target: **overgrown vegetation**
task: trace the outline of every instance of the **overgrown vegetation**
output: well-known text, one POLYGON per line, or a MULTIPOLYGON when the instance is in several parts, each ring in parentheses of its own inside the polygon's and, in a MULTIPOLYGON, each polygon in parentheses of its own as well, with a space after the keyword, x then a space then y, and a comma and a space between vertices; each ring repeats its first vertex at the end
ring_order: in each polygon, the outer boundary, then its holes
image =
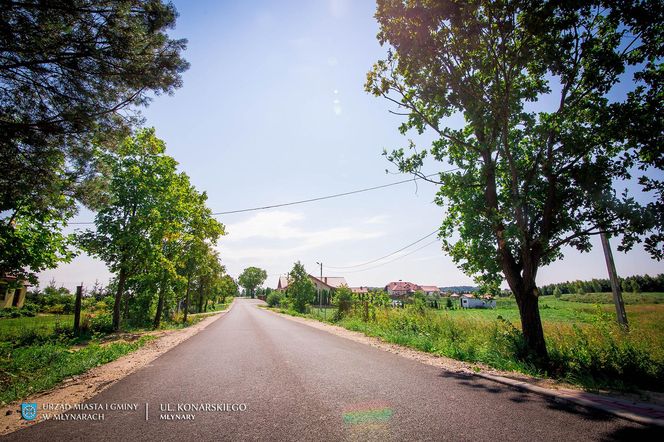
MULTIPOLYGON (((122 328, 130 333, 128 343, 125 336, 113 334, 113 296, 107 296, 109 290, 97 285, 83 298, 80 333, 75 336, 73 330, 73 314, 49 314, 43 312, 54 312, 73 311, 74 296, 65 288, 46 287, 43 291, 34 291, 28 294, 29 304, 20 309, 14 308, 0 310, 5 319, 0 319, 0 403, 7 403, 52 387, 63 379, 83 372, 95 366, 109 362, 138 348, 152 338, 144 333, 152 328, 149 324, 139 325, 126 321, 122 328)), ((212 312, 227 309, 234 296, 221 295, 201 300, 197 309, 202 314, 194 314, 185 320, 183 311, 175 312, 159 325, 164 329, 187 327, 204 318, 207 311, 212 312)))
POLYGON ((142 336, 130 342, 121 341, 105 344, 95 341, 79 349, 71 346, 74 342, 62 338, 34 344, 27 346, 15 346, 8 342, 0 343, 0 404, 4 405, 32 394, 49 389, 64 379, 84 372, 91 368, 114 360, 140 347, 150 340, 152 336, 142 336))
MULTIPOLYGON (((664 310, 660 305, 627 304, 632 326, 629 332, 625 332, 616 325, 612 313, 613 305, 596 306, 560 300, 552 296, 542 297, 541 310, 551 360, 549 366, 544 369, 533 361, 519 329, 519 313, 514 299, 499 299, 497 309, 431 309, 421 300, 415 299, 404 308, 386 307, 381 296, 360 297, 342 292, 344 302, 324 311, 312 307, 304 316, 327 321, 389 342, 407 346, 423 351, 464 361, 482 363, 498 369, 518 371, 537 376, 548 376, 592 389, 607 388, 622 390, 642 389, 664 391, 664 333, 659 329, 664 310)), ((295 314, 285 308, 284 313, 295 314)), ((654 297, 662 298, 658 293, 654 297)))

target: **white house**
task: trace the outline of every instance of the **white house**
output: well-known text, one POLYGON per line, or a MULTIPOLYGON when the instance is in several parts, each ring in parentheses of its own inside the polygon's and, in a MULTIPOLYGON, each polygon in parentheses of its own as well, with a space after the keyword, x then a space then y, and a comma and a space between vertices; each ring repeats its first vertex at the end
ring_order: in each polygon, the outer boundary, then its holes
POLYGON ((461 297, 461 308, 496 308, 496 301, 493 299, 482 299, 474 297, 471 295, 465 295, 461 297))

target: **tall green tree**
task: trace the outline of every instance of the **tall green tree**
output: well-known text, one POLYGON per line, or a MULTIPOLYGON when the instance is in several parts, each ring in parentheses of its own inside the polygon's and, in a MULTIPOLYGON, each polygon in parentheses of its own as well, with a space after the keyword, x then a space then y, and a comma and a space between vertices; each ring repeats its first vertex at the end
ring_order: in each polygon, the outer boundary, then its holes
POLYGON ((213 261, 218 261, 217 256, 210 248, 224 232, 222 224, 212 218, 211 211, 205 204, 208 196, 204 193, 199 193, 191 183, 189 177, 184 173, 169 176, 159 196, 158 207, 158 221, 154 224, 150 234, 152 244, 160 244, 155 259, 150 262, 156 265, 153 272, 160 275, 156 310, 153 325, 157 329, 163 317, 172 313, 172 308, 185 284, 181 269, 186 263, 189 254, 193 248, 203 248, 202 258, 198 263, 198 269, 194 271, 198 278, 198 295, 200 300, 204 294, 203 278, 216 268, 213 261))
MULTIPOLYGON (((94 146, 114 147, 140 119, 137 108, 147 105, 154 94, 171 93, 182 84, 181 74, 189 65, 180 57, 187 41, 170 39, 166 31, 174 26, 177 14, 172 4, 154 0, 59 0, 48 1, 3 1, 0 14, 0 156, 4 164, 0 176, 0 242, 13 252, 0 255, 0 266, 3 272, 21 273, 25 269, 35 271, 58 264, 53 251, 62 248, 63 240, 58 234, 64 223, 76 210, 76 200, 92 208, 98 208, 101 184, 105 181, 101 163, 95 159, 94 146), (31 222, 30 234, 20 227, 31 222)), ((66 257, 67 253, 58 253, 58 257, 66 257)))
POLYGON ((226 298, 237 295, 238 291, 238 286, 234 279, 229 275, 224 275, 219 282, 218 287, 219 296, 222 303, 225 302, 226 298))
POLYGON ((220 285, 225 272, 224 268, 221 264, 217 253, 209 244, 192 274, 196 276, 187 280, 187 289, 184 309, 183 322, 186 323, 190 304, 191 292, 195 291, 197 295, 197 312, 205 311, 202 309, 207 306, 209 300, 216 298, 220 290, 220 285))
POLYGON ((187 281, 183 320, 186 324, 189 307, 192 278, 198 278, 200 288, 198 292, 211 289, 224 272, 224 268, 219 262, 219 257, 213 248, 221 235, 225 234, 223 225, 213 218, 210 210, 206 205, 207 196, 205 192, 199 194, 194 188, 190 187, 191 196, 187 198, 188 213, 186 217, 183 257, 183 272, 187 281))
POLYGON ((150 299, 156 291, 156 307, 154 326, 158 327, 164 312, 169 309, 169 301, 175 302, 175 293, 184 288, 186 279, 182 274, 182 268, 195 273, 209 261, 201 264, 210 248, 224 232, 222 224, 212 218, 211 211, 206 206, 206 194, 197 192, 186 174, 177 172, 177 161, 165 154, 165 143, 156 137, 154 129, 145 129, 128 138, 112 153, 103 153, 105 163, 109 165, 110 179, 108 195, 109 201, 97 214, 95 220, 95 230, 88 230, 78 235, 79 243, 85 251, 103 260, 117 276, 113 318, 113 328, 118 331, 120 324, 120 306, 129 281, 134 278, 143 292, 149 292, 150 299))
POLYGON ((316 288, 309 275, 302 264, 298 261, 294 265, 288 276, 288 286, 286 292, 291 301, 293 307, 297 312, 304 313, 308 304, 314 302, 316 294, 316 288))
POLYGON ((255 297, 255 290, 263 284, 267 278, 267 274, 265 270, 255 267, 247 267, 242 273, 239 277, 238 280, 239 285, 243 287, 249 295, 253 298, 255 297))
MULTIPOLYGON (((368 75, 366 90, 396 103, 405 117, 400 132, 433 130, 437 138, 428 149, 409 143, 409 150, 397 149, 386 155, 403 172, 420 174, 427 157, 446 163, 457 170, 440 174, 436 202, 448 210, 440 230, 444 249, 464 271, 485 284, 495 284, 504 278, 516 297, 525 341, 541 362, 548 358, 538 305, 537 273, 540 267, 562 257, 561 246, 571 246, 585 252, 591 248, 590 237, 601 232, 623 235, 623 247, 628 248, 654 224, 653 211, 636 203, 628 194, 614 192, 614 183, 632 176, 627 152, 661 152, 661 137, 628 137, 616 128, 612 94, 618 87, 661 99, 661 88, 655 93, 656 84, 640 81, 642 72, 661 71, 663 15, 661 1, 572 3, 553 1, 423 1, 379 0, 376 16, 380 26, 379 41, 390 46, 387 58, 376 63, 368 75), (464 126, 458 130, 447 126, 450 116, 463 116, 464 126)), ((641 118, 661 119, 657 106, 639 108, 641 118)), ((631 108, 625 100, 622 111, 631 108)))
POLYGON ((137 274, 143 266, 159 261, 161 243, 154 244, 151 233, 160 221, 159 205, 162 201, 164 190, 168 188, 176 173, 176 162, 164 154, 165 148, 164 143, 155 136, 154 130, 142 130, 133 137, 128 137, 114 153, 103 154, 105 162, 109 165, 111 177, 108 190, 110 200, 108 205, 100 210, 95 217, 95 230, 88 230, 78 235, 79 242, 84 251, 104 261, 112 272, 117 274, 117 284, 113 314, 113 329, 120 330, 120 305, 129 278, 137 274))

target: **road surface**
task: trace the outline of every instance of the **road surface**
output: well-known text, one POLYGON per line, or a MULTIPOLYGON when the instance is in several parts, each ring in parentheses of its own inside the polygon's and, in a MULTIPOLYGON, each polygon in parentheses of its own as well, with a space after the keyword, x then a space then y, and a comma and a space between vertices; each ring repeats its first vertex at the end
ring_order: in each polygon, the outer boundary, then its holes
POLYGON ((68 411, 67 417, 104 418, 100 420, 45 421, 9 435, 5 439, 25 441, 46 440, 202 441, 209 440, 395 440, 467 440, 472 441, 533 440, 643 440, 663 436, 658 430, 599 413, 565 406, 482 379, 455 374, 294 322, 257 307, 258 301, 238 299, 231 311, 201 332, 158 358, 151 364, 121 380, 86 403, 89 410, 68 411))

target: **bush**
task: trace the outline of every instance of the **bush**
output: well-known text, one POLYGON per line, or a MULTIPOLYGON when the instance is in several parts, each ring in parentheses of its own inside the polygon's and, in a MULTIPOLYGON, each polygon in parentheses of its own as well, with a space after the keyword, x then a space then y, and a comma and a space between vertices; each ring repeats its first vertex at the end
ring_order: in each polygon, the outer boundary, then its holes
POLYGON ((50 306, 46 309, 46 313, 57 314, 64 314, 65 312, 65 305, 63 304, 56 304, 51 306, 50 306))
POLYGON ((38 307, 34 304, 29 303, 25 305, 21 308, 11 307, 5 308, 0 310, 0 318, 11 318, 30 317, 34 317, 38 311, 38 307))
POLYGON ((31 303, 26 303, 21 309, 23 316, 34 317, 39 311, 39 306, 35 304, 31 303))
POLYGON ((266 303, 267 301, 268 306, 273 307, 280 305, 281 305, 282 300, 282 296, 281 292, 275 291, 271 291, 267 296, 266 303))
POLYGON ((306 272, 303 265, 299 262, 297 262, 289 274, 290 283, 287 289, 287 295, 293 307, 297 312, 302 313, 306 312, 307 306, 315 300, 316 292, 316 288, 306 272))
POLYGON ((336 322, 341 319, 350 312, 353 304, 353 294, 350 288, 346 286, 340 286, 335 292, 333 298, 333 304, 337 309, 333 318, 336 322))
POLYGON ((98 313, 93 315, 89 315, 90 330, 94 332, 98 332, 105 333, 113 331, 112 322, 112 314, 107 312, 104 313, 98 313))

